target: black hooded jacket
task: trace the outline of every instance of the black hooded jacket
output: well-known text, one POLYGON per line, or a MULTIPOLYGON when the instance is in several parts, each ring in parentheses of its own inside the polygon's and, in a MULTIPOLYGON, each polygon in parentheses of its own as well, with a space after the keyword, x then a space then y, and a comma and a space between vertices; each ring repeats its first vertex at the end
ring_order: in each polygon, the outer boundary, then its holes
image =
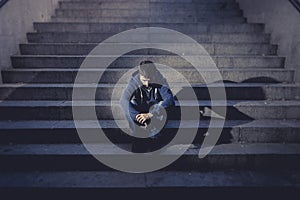
POLYGON ((174 97, 168 85, 167 81, 159 71, 157 71, 153 81, 152 79, 149 85, 150 89, 145 88, 140 79, 140 75, 138 71, 134 73, 123 94, 120 102, 123 109, 127 117, 134 122, 137 123, 136 118, 137 115, 143 113, 147 113, 149 112, 153 114, 153 105, 158 105, 166 110, 169 106, 170 107, 175 105, 174 97))

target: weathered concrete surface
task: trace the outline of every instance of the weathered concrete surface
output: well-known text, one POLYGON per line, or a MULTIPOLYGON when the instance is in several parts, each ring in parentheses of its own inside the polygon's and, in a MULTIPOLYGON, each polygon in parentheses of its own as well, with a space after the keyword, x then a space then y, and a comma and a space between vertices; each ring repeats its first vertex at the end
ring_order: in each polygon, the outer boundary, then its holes
POLYGON ((155 172, 147 174, 127 174, 119 172, 103 171, 105 172, 93 171, 88 171, 74 172, 70 171, 64 172, 8 172, 0 174, 1 179, 0 184, 3 187, 17 186, 21 188, 27 188, 34 187, 35 192, 39 188, 51 188, 53 193, 53 189, 62 188, 93 188, 95 189, 122 188, 127 191, 131 189, 144 188, 152 189, 151 191, 153 194, 153 189, 157 189, 167 187, 173 189, 172 194, 180 189, 186 188, 237 187, 245 186, 252 187, 263 187, 263 191, 268 187, 293 186, 299 183, 299 173, 294 171, 267 172, 263 171, 253 171, 249 170, 245 171, 229 170, 219 170, 221 171, 203 172, 190 171, 186 172, 178 171, 174 171, 155 172))
MULTIPOLYGON (((50 18, 58 4, 58 0, 9 0, 0 10, 0 69, 11 67, 10 56, 14 54, 19 54, 19 50, 18 45, 21 42, 26 42, 26 32, 33 30, 33 21, 49 21, 50 18)), ((0 77, 0 83, 2 82, 1 75, 0 77)))
POLYGON ((300 22, 300 13, 293 6, 289 1, 285 0, 237 0, 241 7, 244 11, 244 15, 248 18, 248 22, 263 23, 266 25, 266 32, 271 33, 271 42, 279 45, 278 54, 281 56, 286 56, 287 58, 286 67, 289 68, 296 69, 295 81, 300 82, 300 22))

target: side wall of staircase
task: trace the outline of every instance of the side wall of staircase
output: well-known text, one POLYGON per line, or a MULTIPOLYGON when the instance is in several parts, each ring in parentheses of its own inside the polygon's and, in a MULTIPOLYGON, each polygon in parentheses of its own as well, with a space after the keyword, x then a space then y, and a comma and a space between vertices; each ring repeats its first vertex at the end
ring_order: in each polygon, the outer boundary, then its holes
MULTIPOLYGON (((11 61, 10 56, 12 55, 19 54, 19 44, 27 41, 26 36, 26 32, 33 31, 33 21, 49 21, 50 18, 58 4, 58 0, 9 0, 0 10, 0 70, 2 69, 11 67, 11 61)), ((1 75, 0 77, 0 83, 2 83, 1 75)))
POLYGON ((261 23, 265 24, 265 31, 271 34, 271 43, 278 45, 278 55, 287 57, 285 67, 291 69, 295 69, 295 81, 299 83, 300 81, 300 19, 300 14, 294 6, 287 0, 236 0, 239 4, 245 15, 250 23, 261 23))

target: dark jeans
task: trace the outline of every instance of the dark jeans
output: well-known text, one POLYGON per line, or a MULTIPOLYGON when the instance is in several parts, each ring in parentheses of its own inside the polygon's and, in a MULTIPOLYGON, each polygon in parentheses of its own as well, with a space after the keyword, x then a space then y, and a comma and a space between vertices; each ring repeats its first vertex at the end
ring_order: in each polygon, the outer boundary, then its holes
POLYGON ((135 133, 137 136, 141 135, 145 138, 142 138, 134 137, 132 144, 132 152, 137 153, 143 153, 148 152, 155 151, 161 148, 170 142, 171 138, 167 135, 170 134, 166 132, 165 127, 168 122, 168 115, 170 112, 172 108, 168 108, 165 113, 161 113, 160 115, 154 115, 154 117, 150 119, 152 120, 147 121, 147 127, 141 126, 143 125, 136 124, 135 129, 135 133))

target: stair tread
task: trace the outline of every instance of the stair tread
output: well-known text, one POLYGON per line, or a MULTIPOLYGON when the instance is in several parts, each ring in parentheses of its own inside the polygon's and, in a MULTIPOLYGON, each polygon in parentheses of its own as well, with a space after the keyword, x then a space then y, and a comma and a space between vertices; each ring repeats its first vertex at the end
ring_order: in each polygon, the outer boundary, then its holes
MULTIPOLYGON (((11 57, 14 58, 76 58, 97 57, 101 58, 102 57, 115 57, 115 55, 15 55, 11 57)), ((267 59, 274 58, 278 59, 285 58, 275 55, 249 55, 216 55, 218 56, 212 55, 213 56, 207 55, 185 55, 185 57, 203 57, 222 58, 263 58, 267 59)), ((163 57, 178 57, 178 55, 122 55, 122 57, 127 58, 142 58, 147 56, 148 57, 154 57, 158 58, 163 57)))
MULTIPOLYGON (((98 32, 100 33, 94 32, 85 32, 87 33, 64 31, 66 32, 56 32, 45 31, 41 32, 27 32, 27 34, 31 34, 38 35, 48 34, 55 35, 55 34, 62 35, 66 34, 79 35, 103 35, 107 36, 112 34, 108 33, 104 33, 98 32)), ((251 33, 245 32, 243 33, 191 33, 187 35, 191 36, 195 35, 206 36, 215 36, 238 35, 255 36, 259 36, 264 35, 268 36, 271 34, 265 33, 251 33)), ((269 44, 271 43, 266 43, 269 44)), ((76 44, 78 44, 77 42, 76 44)))
MULTIPOLYGON (((182 22, 172 23, 168 22, 164 23, 158 22, 160 23, 154 23, 136 22, 132 22, 126 23, 120 22, 120 23, 102 22, 87 22, 89 23, 81 22, 72 22, 74 23, 68 22, 53 22, 50 21, 46 22, 34 22, 34 24, 68 24, 81 24, 85 25, 96 24, 111 24, 115 25, 122 24, 141 24, 139 25, 147 24, 145 25, 154 24, 182 24, 189 25, 187 24, 196 25, 200 25, 203 23, 193 22, 187 22, 189 23, 182 22)), ((244 23, 239 25, 247 25, 262 26, 265 24, 261 23, 244 23)), ((209 25, 210 26, 219 26, 219 25, 223 26, 225 24, 219 23, 215 23, 217 24, 209 25)), ((208 25, 203 25, 206 26, 208 25)))
MULTIPOLYGON (((286 127, 300 128, 300 120, 265 120, 267 119, 259 120, 227 120, 224 122, 223 120, 213 119, 212 127, 222 127, 226 128, 233 127, 247 128, 258 127, 264 127, 288 128, 286 127)), ((17 129, 21 130, 30 129, 74 129, 75 127, 74 121, 70 120, 49 120, 37 121, 39 120, 31 121, 0 121, 0 130, 13 130, 17 129)), ((102 128, 112 129, 123 128, 128 128, 127 122, 124 120, 102 120, 98 121, 92 120, 77 120, 78 127, 83 128, 99 128, 98 125, 100 124, 102 128), (116 121, 118 124, 117 126, 116 121)), ((181 122, 181 128, 196 128, 194 127, 203 128, 208 127, 210 121, 208 120, 192 121, 194 120, 181 120, 183 121, 175 120, 169 120, 165 128, 177 128, 181 122)))
MULTIPOLYGON (((155 50, 155 46, 165 46, 175 48, 179 50, 185 51, 185 55, 199 55, 197 54, 205 55, 209 54, 218 56, 223 55, 231 56, 252 55, 259 55, 263 56, 268 55, 275 55, 277 49, 277 45, 254 43, 243 43, 239 44, 231 43, 205 43, 201 43, 199 44, 207 50, 198 54, 186 49, 192 47, 190 46, 198 47, 190 43, 112 43, 102 44, 102 47, 110 48, 108 49, 113 52, 114 48, 129 46, 127 45, 139 47, 141 45, 148 46, 154 46, 154 49, 150 50, 148 49, 147 51, 149 55, 166 55, 170 54, 157 49, 155 50)), ((21 51, 21 55, 86 55, 98 45, 98 43, 38 43, 24 43, 20 45, 21 51)), ((138 54, 145 54, 145 49, 142 53, 138 54)), ((105 55, 111 54, 109 51, 105 55)))
MULTIPOLYGON (((42 45, 49 46, 47 45, 54 46, 79 46, 94 45, 98 45, 99 43, 92 42, 78 43, 69 43, 63 42, 51 43, 43 42, 39 43, 33 42, 29 42, 31 43, 22 43, 19 45, 24 45, 33 46, 37 45, 38 46, 42 45)), ((146 44, 145 45, 149 44, 154 45, 152 44, 160 45, 160 44, 173 46, 177 45, 193 46, 193 44, 187 43, 175 43, 177 42, 171 43, 163 43, 165 42, 157 43, 151 43, 143 42, 137 43, 139 42, 134 42, 130 43, 130 42, 125 43, 121 42, 123 43, 105 43, 106 45, 110 45, 114 46, 119 45, 126 45, 128 44, 133 45, 137 44, 136 45, 146 44)), ((271 46, 277 46, 269 43, 253 43, 245 42, 237 44, 228 42, 213 43, 211 42, 201 42, 198 44, 203 45, 225 45, 240 46, 241 44, 246 45, 256 46, 257 45, 266 46, 264 45, 271 46)))
MULTIPOLYGON (((216 70, 216 69, 207 68, 201 67, 199 70, 201 69, 201 71, 206 72, 223 72, 221 71, 228 72, 245 72, 249 71, 266 72, 273 72, 271 71, 278 72, 289 72, 294 71, 293 69, 279 68, 245 68, 247 67, 241 68, 235 68, 231 67, 231 68, 228 67, 216 70)), ((10 69, 5 69, 2 71, 13 72, 63 72, 77 72, 80 70, 73 68, 62 68, 64 69, 56 68, 21 68, 23 69, 17 68, 8 68, 10 69)), ((102 68, 85 68, 87 69, 82 69, 79 71, 85 72, 83 71, 90 72, 127 72, 129 68, 110 68, 106 69, 102 68)), ((196 71, 195 69, 185 68, 179 68, 175 70, 178 71, 183 71, 192 72, 196 71)), ((164 71, 164 69, 160 69, 160 71, 164 71)))
MULTIPOLYGON (((88 32, 84 33, 76 32, 68 32, 66 29, 66 32, 49 32, 45 31, 41 32, 31 32, 27 33, 27 38, 28 36, 29 41, 44 41, 42 42, 55 41, 73 43, 77 44, 81 42, 91 41, 100 42, 106 39, 112 35, 108 33, 98 33, 88 32)), ((237 43, 246 41, 253 42, 260 42, 269 43, 270 38, 270 34, 262 33, 249 33, 245 32, 243 33, 222 33, 224 34, 216 33, 210 33, 188 34, 188 35, 198 41, 207 41, 214 42, 227 41, 231 43, 237 43)), ((171 43, 173 42, 175 41, 171 41, 171 43)))
POLYGON ((127 30, 131 28, 144 27, 162 27, 172 29, 186 33, 222 33, 227 32, 231 33, 240 32, 263 33, 264 28, 264 24, 257 23, 253 24, 244 22, 231 24, 233 23, 216 22, 212 24, 204 24, 200 22, 161 22, 157 23, 145 22, 139 22, 135 23, 129 22, 125 23, 123 22, 119 23, 105 22, 37 22, 33 24, 36 32, 63 32, 67 31, 76 33, 77 32, 85 33, 89 32, 98 33, 107 33, 114 34, 127 30))
MULTIPOLYGON (((45 144, 15 144, 13 145, 0 145, 0 155, 23 155, 21 156, 30 155, 42 156, 45 155, 78 155, 89 156, 90 154, 85 147, 86 145, 93 150, 94 154, 105 155, 111 155, 115 156, 120 155, 128 155, 124 152, 119 152, 119 147, 115 145, 111 144, 45 144)), ((213 156, 216 155, 245 155, 243 156, 252 155, 300 155, 300 143, 279 144, 281 143, 260 143, 246 144, 232 143, 230 144, 222 144, 214 146, 212 150, 209 155, 213 156)), ((198 156, 199 151, 199 147, 196 145, 179 145, 174 145, 168 148, 165 152, 161 152, 161 156, 168 156, 177 155, 180 149, 189 147, 184 155, 189 156, 198 156)), ((128 148, 131 144, 121 144, 119 145, 128 148)))
MULTIPOLYGON (((100 84, 76 83, 78 84, 58 83, 4 83, 0 85, 0 88, 20 88, 18 87, 27 88, 80 88, 107 88, 126 87, 127 85, 128 84, 122 83, 117 85, 113 84, 106 83, 100 84)), ((267 83, 228 83, 220 84, 216 83, 208 84, 193 84, 193 83, 189 85, 194 88, 212 88, 216 87, 216 88, 225 86, 225 88, 227 87, 240 88, 251 88, 255 87, 259 88, 263 87, 278 88, 296 88, 300 87, 300 83, 277 83, 273 84, 267 83)), ((187 84, 181 83, 175 83, 171 85, 175 88, 178 87, 187 87, 187 84)))
MULTIPOLYGON (((243 106, 249 107, 254 106, 264 107, 273 106, 278 107, 283 106, 287 107, 292 106, 300 106, 300 101, 294 100, 252 100, 248 101, 242 100, 230 100, 226 101, 222 100, 215 100, 211 101, 205 100, 199 100, 195 101, 189 100, 181 100, 180 103, 181 106, 211 106, 213 101, 214 106, 232 106, 236 107, 243 106)), ((119 105, 119 101, 115 100, 110 101, 106 100, 87 101, 85 100, 63 101, 59 100, 60 101, 52 101, 30 100, 8 100, 0 102, 0 107, 53 107, 76 106, 104 106, 119 105)), ((180 106, 178 101, 175 101, 176 106, 180 106)))

